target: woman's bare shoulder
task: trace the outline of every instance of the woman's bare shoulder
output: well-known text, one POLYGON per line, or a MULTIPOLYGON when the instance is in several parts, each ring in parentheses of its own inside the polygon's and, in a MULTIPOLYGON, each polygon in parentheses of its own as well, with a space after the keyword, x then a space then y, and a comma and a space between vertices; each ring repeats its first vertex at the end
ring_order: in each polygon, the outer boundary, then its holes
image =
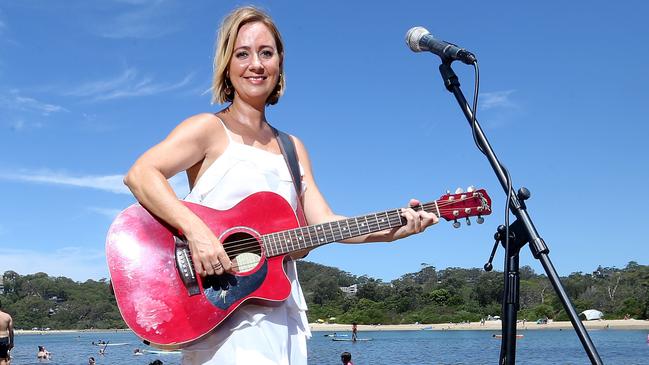
POLYGON ((224 130, 223 125, 218 117, 212 113, 200 113, 191 116, 182 121, 173 131, 170 136, 180 135, 192 138, 205 139, 218 138, 224 134, 224 130))

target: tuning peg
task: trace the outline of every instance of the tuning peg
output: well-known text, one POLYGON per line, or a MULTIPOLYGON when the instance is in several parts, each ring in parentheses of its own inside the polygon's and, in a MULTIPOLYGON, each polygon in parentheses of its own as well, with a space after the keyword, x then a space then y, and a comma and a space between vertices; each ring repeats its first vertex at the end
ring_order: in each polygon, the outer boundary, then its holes
POLYGON ((472 192, 476 190, 474 186, 472 185, 468 187, 467 188, 467 192, 471 193, 472 192))
POLYGON ((460 194, 464 192, 465 191, 461 188, 459 187, 455 190, 455 194, 460 194))
POLYGON ((469 217, 466 217, 466 225, 469 226, 471 225, 471 221, 470 221, 469 217))
POLYGON ((459 228, 461 225, 461 223, 459 221, 455 220, 453 224, 454 229, 455 228, 459 228))
POLYGON ((477 223, 480 224, 484 223, 484 218, 482 216, 478 216, 476 220, 477 223))

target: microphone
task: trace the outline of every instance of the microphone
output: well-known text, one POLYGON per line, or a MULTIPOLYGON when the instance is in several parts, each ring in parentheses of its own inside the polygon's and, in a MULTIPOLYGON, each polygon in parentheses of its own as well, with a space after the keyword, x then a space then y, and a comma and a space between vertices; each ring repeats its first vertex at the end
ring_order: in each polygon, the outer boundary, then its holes
POLYGON ((476 57, 472 53, 453 44, 437 39, 426 29, 422 27, 413 27, 407 32, 405 40, 410 49, 415 52, 429 51, 441 57, 443 61, 449 60, 453 61, 458 60, 466 64, 471 65, 476 61, 476 57))

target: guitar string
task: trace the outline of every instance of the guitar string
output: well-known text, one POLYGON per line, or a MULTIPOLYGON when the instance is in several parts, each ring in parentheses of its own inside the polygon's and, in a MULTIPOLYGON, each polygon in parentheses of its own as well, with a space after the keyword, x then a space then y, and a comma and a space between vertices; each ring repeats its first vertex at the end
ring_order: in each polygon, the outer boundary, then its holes
MULTIPOLYGON (((256 237, 251 237, 235 241, 228 242, 227 246, 230 250, 229 255, 235 255, 240 253, 247 252, 249 247, 258 247, 258 241, 256 237), (235 250, 239 249, 239 251, 235 250)), ((441 216, 459 209, 441 209, 441 207, 448 205, 454 205, 460 202, 471 199, 472 197, 467 198, 458 200, 450 201, 445 201, 437 204, 440 209, 441 216)), ((393 216, 387 219, 397 218, 401 219, 402 217, 400 215, 394 216, 394 213, 398 210, 394 209, 396 210, 382 212, 373 214, 376 215, 381 214, 393 214, 393 216)), ((423 207, 424 210, 430 210, 427 208, 431 208, 436 205, 433 203, 428 203, 413 207, 414 208, 418 208, 423 207)), ((293 229, 285 231, 283 232, 288 232, 290 239, 290 231, 294 232, 298 230, 307 229, 307 233, 309 235, 308 228, 314 226, 305 226, 303 227, 297 227, 293 229)), ((375 223, 370 223, 370 230, 373 230, 380 225, 379 221, 375 223), (372 227, 372 225, 377 226, 377 227, 372 227)), ((261 237, 268 236, 273 234, 277 234, 280 232, 276 232, 263 235, 261 237)), ((323 223, 323 225, 329 223, 340 222, 338 221, 323 223)), ((362 217, 372 216, 370 214, 362 217)), ((355 228, 360 231, 360 227, 355 228)), ((301 236, 306 236, 303 232, 301 236)), ((349 219, 353 220, 356 218, 350 218, 349 219)), ((434 213, 436 210, 433 210, 434 213)), ((293 246, 293 243, 290 244, 293 246)), ((353 237, 358 235, 354 235, 353 237)), ((325 235, 326 238, 326 232, 325 235)))
MULTIPOLYGON (((251 248, 259 247, 259 242, 257 238, 253 237, 243 239, 229 242, 223 246, 227 246, 226 253, 230 256, 237 255, 242 253, 249 252, 251 248)), ((293 234, 297 237, 305 237, 310 234, 308 228, 314 226, 304 226, 285 231, 288 235, 289 239, 291 239, 290 243, 286 242, 279 242, 281 248, 288 248, 288 243, 295 250, 300 250, 300 240, 293 244, 290 231, 294 232, 307 228, 307 235, 300 231, 300 236, 293 234), (295 249, 294 245, 298 245, 296 249, 295 249)), ((360 232, 361 229, 365 230, 368 229, 372 232, 378 230, 381 225, 382 224, 377 221, 367 224, 369 225, 365 228, 349 226, 353 232, 354 228, 360 232)), ((379 214, 385 214, 387 215, 392 214, 392 218, 388 216, 388 220, 391 221, 395 219, 399 219, 399 223, 395 222, 395 227, 401 226, 404 224, 401 220, 403 217, 399 215, 395 215, 396 210, 391 211, 382 212, 379 214)), ((440 213, 445 214, 450 212, 451 213, 458 209, 440 209, 440 213)), ((263 244, 263 237, 267 237, 274 234, 278 234, 278 232, 262 235, 262 246, 263 244)), ((431 203, 422 205, 424 208, 434 206, 434 204, 431 203)), ((347 237, 342 236, 341 238, 343 239, 361 235, 366 233, 360 233, 360 234, 347 237)), ((332 231, 331 235, 335 241, 336 236, 332 231)), ((308 240, 312 242, 310 246, 315 246, 312 239, 308 240)), ((333 222, 327 222, 330 224, 340 221, 335 221, 333 222)), ((327 240, 327 234, 323 231, 327 240)), ((308 242, 302 242, 306 245, 308 242)), ((418 206, 414 208, 420 208, 418 206)), ((349 219, 355 219, 354 217, 349 219)), ((392 226, 392 223, 388 224, 392 226)), ((257 250, 261 252, 261 249, 257 250)))
MULTIPOLYGON (((252 236, 247 238, 235 241, 227 242, 227 247, 232 251, 229 253, 235 253, 234 249, 244 246, 248 243, 256 243, 258 240, 252 236)), ((369 222, 366 227, 362 227, 355 225, 347 225, 350 227, 350 231, 357 231, 369 229, 371 232, 383 225, 374 218, 374 222, 369 222)), ((389 213, 387 213, 389 221, 399 220, 399 222, 394 222, 394 228, 404 225, 401 221, 403 217, 400 215, 396 215, 396 210, 389 213)), ((291 232, 301 231, 310 227, 315 227, 313 226, 303 226, 282 232, 291 232)), ((456 209, 440 209, 440 212, 444 214, 451 213, 456 209)), ((307 231, 306 233, 300 232, 300 236, 304 237, 308 236, 310 232, 307 231)), ((281 232, 276 232, 263 235, 261 236, 263 237, 269 236, 275 234, 280 234, 281 232)), ((340 222, 345 220, 322 223, 322 225, 340 222)), ((321 235, 324 233, 327 237, 327 233, 323 231, 322 233, 315 235, 321 235)), ((287 233, 290 239, 291 237, 291 233, 287 233)), ((331 236, 335 236, 335 234, 331 232, 331 236)), ((350 219, 355 220, 355 217, 350 219)), ((392 223, 388 224, 392 226, 392 223)), ((343 237, 344 239, 349 237, 343 237)), ((308 240, 312 241, 314 240, 310 239, 308 240)), ((365 234, 362 233, 358 235, 365 234)), ((353 235, 352 237, 357 235, 353 235)))
MULTIPOLYGON (((258 251, 261 253, 259 242, 255 237, 249 238, 226 243, 226 252, 230 257, 234 257, 233 261, 240 254, 258 251)), ((255 263, 246 264, 240 265, 236 264, 231 267, 236 271, 241 272, 245 272, 257 266, 260 261, 256 261, 255 263)), ((369 224, 368 227, 371 231, 377 230, 380 224, 377 223, 373 224, 369 224)), ((400 222, 402 217, 394 215, 392 218, 399 219, 400 222)), ((342 237, 343 239, 362 235, 363 233, 357 235, 353 235, 349 237, 342 237)), ((402 223, 395 223, 395 227, 403 225, 402 223)), ((288 244, 281 247, 284 248, 288 248, 288 244)), ((275 233, 264 235, 262 237, 270 235, 275 233)), ((331 236, 335 239, 335 234, 331 236)), ((329 243, 335 241, 328 241, 329 243)), ((315 246, 313 244, 309 247, 315 246)), ((279 256, 278 254, 272 256, 279 256)), ((293 246, 292 242, 290 245, 293 246)))
MULTIPOLYGON (((261 250, 258 239, 252 236, 251 238, 228 242, 226 252, 230 256, 237 256, 240 254, 252 251, 259 251, 261 254, 261 250)), ((239 264, 232 265, 232 269, 238 272, 245 272, 252 269, 258 265, 259 261, 253 263, 239 264)), ((400 214, 395 216, 397 209, 378 213, 374 215, 380 214, 393 215, 388 218, 390 222, 394 218, 399 219, 398 227, 403 225, 403 218, 400 214)), ((468 198, 450 201, 437 202, 437 207, 449 205, 455 205, 460 202, 470 199, 474 197, 466 197, 468 198)), ((377 220, 376 223, 369 223, 367 229, 371 231, 379 230, 381 225, 377 220)), ((435 207, 435 203, 426 203, 412 208, 420 208, 425 209, 435 207)), ((440 209, 440 213, 446 213, 454 211, 458 209, 447 209, 440 209)), ((262 246, 264 245, 263 238, 277 233, 278 232, 262 235, 262 246)), ((329 242, 335 242, 336 235, 332 232, 332 237, 334 241, 329 241, 326 237, 326 232, 324 237, 329 242)), ((314 227, 312 226, 292 228, 293 231, 303 228, 314 227)), ((288 245, 282 245, 281 248, 288 248, 288 245)), ((357 235, 353 235, 346 238, 362 235, 363 233, 357 235)), ((343 234, 342 239, 346 239, 343 234)), ((301 236, 305 237, 304 232, 301 236)), ((359 232, 360 228, 356 227, 359 232)), ((358 217, 349 219, 357 219, 358 217)), ((327 223, 335 223, 336 221, 327 223)), ((291 242, 291 246, 295 245, 291 242)), ((299 241, 298 243, 298 251, 299 249, 299 241)), ((371 214, 363 217, 372 215, 371 214)))

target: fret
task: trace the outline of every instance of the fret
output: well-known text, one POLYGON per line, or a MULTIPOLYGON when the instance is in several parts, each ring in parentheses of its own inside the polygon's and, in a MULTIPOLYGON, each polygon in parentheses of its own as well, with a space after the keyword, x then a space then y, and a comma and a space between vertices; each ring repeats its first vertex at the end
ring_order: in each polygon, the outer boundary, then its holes
POLYGON ((277 249, 273 247, 273 237, 272 233, 271 235, 268 235, 268 243, 269 241, 268 249, 269 255, 266 256, 274 256, 278 254, 277 249))
MULTIPOLYGON (((364 217, 360 217, 361 221, 362 222, 358 223, 358 233, 360 233, 362 235, 367 233, 367 222, 364 217)), ((358 218, 357 217, 356 222, 358 222, 358 218)))
POLYGON ((311 235, 310 227, 306 226, 308 227, 304 227, 302 228, 306 230, 308 237, 308 242, 306 242, 307 237, 305 235, 305 247, 309 247, 313 245, 313 239, 311 235))
POLYGON ((358 233, 357 235, 362 235, 361 231, 360 230, 360 226, 358 222, 358 219, 357 218, 353 218, 353 223, 355 223, 355 227, 352 228, 355 228, 358 233))
POLYGON ((281 232, 282 245, 284 249, 285 252, 291 251, 289 247, 290 241, 290 237, 288 237, 286 231, 282 231, 284 232, 281 232))
POLYGON ((338 230, 340 230, 340 235, 342 238, 340 239, 343 239, 351 237, 351 236, 349 233, 349 224, 348 224, 346 219, 338 221, 338 230))
POLYGON ((383 229, 390 228, 392 228, 392 226, 390 223, 389 217, 387 212, 382 212, 381 214, 382 216, 380 220, 378 221, 381 223, 379 223, 383 229), (386 226, 387 223, 387 228, 386 226))
POLYGON ((329 232, 329 235, 326 235, 326 242, 328 243, 333 242, 335 241, 335 237, 333 229, 331 223, 333 222, 329 222, 325 224, 327 224, 329 232))
POLYGON ((305 237, 304 227, 299 227, 299 242, 305 247, 303 248, 307 248, 306 235, 305 237))
POLYGON ((371 227, 368 221, 368 215, 365 215, 364 218, 365 222, 364 227, 365 227, 367 231, 366 233, 368 233, 372 232, 371 227))
POLYGON ((261 237, 262 241, 262 254, 268 257, 272 256, 270 250, 268 246, 268 240, 267 236, 263 236, 261 237))
POLYGON ((376 213, 372 215, 373 220, 372 225, 372 230, 374 231, 378 231, 382 229, 381 225, 380 224, 376 213))
POLYGON ((401 226, 405 225, 407 221, 406 218, 401 215, 401 211, 402 210, 399 209, 395 210, 396 215, 396 219, 398 219, 398 223, 397 226, 401 226))
POLYGON ((345 238, 344 237, 343 233, 341 229, 340 222, 340 220, 335 222, 337 226, 337 231, 339 238, 335 238, 335 241, 340 241, 345 238))
POLYGON ((286 231, 286 235, 287 234, 290 246, 290 248, 289 252, 291 251, 295 251, 296 249, 296 237, 295 239, 294 234, 293 230, 290 230, 286 231), (293 235, 290 234, 292 234, 293 232, 293 235))
POLYGON ((273 233, 269 235, 268 234, 270 243, 269 247, 269 251, 273 253, 272 256, 275 256, 278 252, 275 242, 275 234, 273 233))
POLYGON ((318 238, 315 226, 309 226, 309 230, 311 242, 311 247, 312 247, 316 246, 318 242, 318 238))
POLYGON ((296 249, 295 245, 297 245, 297 249, 300 249, 299 242, 298 238, 297 237, 296 231, 294 229, 292 230, 287 231, 292 244, 293 251, 294 250, 296 249))
POLYGON ((321 224, 315 226, 316 228, 316 233, 318 242, 316 243, 319 245, 324 243, 325 241, 325 239, 323 229, 321 224))

